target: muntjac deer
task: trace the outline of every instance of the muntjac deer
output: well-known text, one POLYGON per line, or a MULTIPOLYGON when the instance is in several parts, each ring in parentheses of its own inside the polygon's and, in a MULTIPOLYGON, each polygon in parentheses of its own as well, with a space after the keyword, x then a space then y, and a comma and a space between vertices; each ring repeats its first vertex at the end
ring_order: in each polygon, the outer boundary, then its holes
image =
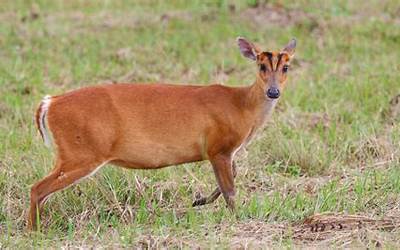
POLYGON ((248 144, 256 132, 267 120, 274 108, 285 85, 290 61, 295 51, 296 41, 292 39, 280 52, 264 52, 252 43, 240 37, 236 40, 243 56, 255 61, 257 68, 255 81, 251 86, 231 87, 219 85, 199 86, 160 84, 112 84, 88 87, 72 91, 59 96, 45 97, 40 104, 36 112, 36 124, 46 145, 55 144, 57 156, 55 166, 51 173, 32 187, 28 227, 36 230, 41 207, 50 194, 63 189, 93 174, 103 166, 109 164, 135 169, 155 169, 185 163, 207 160, 211 162, 218 186, 212 194, 194 201, 193 206, 203 205, 213 202, 222 194, 229 208, 234 210, 234 204, 236 167, 233 159, 237 151, 248 144))

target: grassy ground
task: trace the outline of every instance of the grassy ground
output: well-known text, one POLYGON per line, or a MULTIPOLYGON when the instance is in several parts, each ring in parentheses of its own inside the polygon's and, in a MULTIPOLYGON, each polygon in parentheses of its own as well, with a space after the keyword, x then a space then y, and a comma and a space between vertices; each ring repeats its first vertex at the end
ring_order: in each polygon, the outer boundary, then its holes
POLYGON ((267 4, 253 0, 241 1, 133 1, 34 1, 12 0, 0 3, 0 247, 120 246, 158 247, 171 246, 188 248, 219 246, 232 247, 263 247, 267 244, 283 245, 326 244, 397 248, 400 230, 377 230, 358 228, 342 233, 338 230, 325 240, 312 240, 296 235, 296 225, 312 214, 328 212, 339 214, 361 214, 373 218, 400 218, 400 106, 400 99, 391 99, 400 93, 400 8, 396 0, 348 1, 271 1, 267 4), (209 163, 185 164, 181 166, 154 171, 131 171, 107 166, 91 179, 57 194, 46 204, 40 232, 29 234, 25 230, 30 187, 52 168, 52 154, 42 143, 32 121, 34 109, 44 94, 58 94, 78 87, 107 82, 170 82, 199 83, 224 82, 227 86, 248 85, 254 80, 255 66, 239 55, 234 38, 240 35, 255 41, 266 49, 280 49, 292 36, 298 39, 297 55, 291 70, 288 86, 269 125, 238 159, 237 198, 237 219, 228 212, 222 199, 211 205, 195 209, 190 206, 197 193, 208 194, 216 185, 209 163))

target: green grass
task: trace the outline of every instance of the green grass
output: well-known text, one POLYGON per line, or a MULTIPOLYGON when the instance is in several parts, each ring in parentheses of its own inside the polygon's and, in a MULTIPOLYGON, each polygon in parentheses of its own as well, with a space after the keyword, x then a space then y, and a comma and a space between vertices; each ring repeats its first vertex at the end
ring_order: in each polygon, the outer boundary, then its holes
MULTIPOLYGON (((15 248, 78 246, 120 246, 159 247, 232 246, 232 239, 247 239, 241 226, 262 222, 270 225, 295 223, 312 214, 326 212, 360 213, 379 218, 388 214, 400 216, 400 134, 399 117, 387 117, 390 99, 400 93, 400 34, 397 1, 288 1, 272 1, 267 5, 260 1, 121 1, 19 1, 2 1, 0 8, 0 166, 0 247, 15 248), (279 49, 293 37, 297 37, 298 45, 287 88, 271 121, 248 148, 247 157, 238 157, 237 200, 237 217, 230 215, 222 199, 211 205, 199 208, 190 208, 196 193, 208 194, 216 185, 208 162, 191 164, 154 171, 133 171, 107 166, 93 178, 53 196, 44 208, 41 232, 30 234, 25 231, 25 220, 29 204, 29 187, 49 172, 53 163, 52 152, 44 147, 33 123, 34 110, 44 94, 61 94, 70 89, 107 82, 223 83, 230 86, 249 85, 254 80, 256 67, 240 55, 234 39, 238 36, 245 36, 267 49, 279 49)), ((273 238, 269 243, 288 246, 298 243, 289 236, 273 238)), ((397 230, 381 243, 390 248, 396 245, 397 230)), ((371 244, 368 237, 361 244, 371 244)))

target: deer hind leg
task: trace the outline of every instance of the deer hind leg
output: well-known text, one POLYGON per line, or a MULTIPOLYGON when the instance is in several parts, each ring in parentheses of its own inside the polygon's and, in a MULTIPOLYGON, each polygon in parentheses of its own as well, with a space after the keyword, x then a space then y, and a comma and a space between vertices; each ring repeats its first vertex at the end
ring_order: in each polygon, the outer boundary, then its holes
MULTIPOLYGON (((198 206, 200 206, 212 203, 217 199, 218 199, 221 194, 219 187, 217 187, 209 196, 205 197, 201 197, 195 200, 192 205, 193 207, 198 206)), ((234 179, 237 175, 236 164, 233 160, 232 165, 232 169, 234 179)))
POLYGON ((37 221, 38 223, 41 208, 46 199, 53 193, 60 190, 64 189, 76 183, 83 178, 88 176, 100 167, 106 163, 102 162, 90 160, 76 160, 76 159, 72 162, 58 160, 55 169, 47 176, 40 181, 33 185, 31 189, 31 199, 29 216, 28 221, 28 229, 35 230, 37 229, 37 221))

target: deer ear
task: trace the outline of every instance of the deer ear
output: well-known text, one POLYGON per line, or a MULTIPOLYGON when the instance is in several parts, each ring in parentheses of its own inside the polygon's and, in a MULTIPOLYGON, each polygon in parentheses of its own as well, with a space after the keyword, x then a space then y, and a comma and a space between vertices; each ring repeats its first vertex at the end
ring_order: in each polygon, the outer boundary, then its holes
POLYGON ((260 50, 253 44, 242 37, 238 37, 237 39, 237 43, 241 52, 241 53, 243 56, 253 60, 256 60, 257 54, 260 53, 260 50))
POLYGON ((292 38, 290 42, 287 44, 283 50, 285 52, 289 54, 289 56, 293 56, 295 51, 296 45, 296 39, 292 38))

